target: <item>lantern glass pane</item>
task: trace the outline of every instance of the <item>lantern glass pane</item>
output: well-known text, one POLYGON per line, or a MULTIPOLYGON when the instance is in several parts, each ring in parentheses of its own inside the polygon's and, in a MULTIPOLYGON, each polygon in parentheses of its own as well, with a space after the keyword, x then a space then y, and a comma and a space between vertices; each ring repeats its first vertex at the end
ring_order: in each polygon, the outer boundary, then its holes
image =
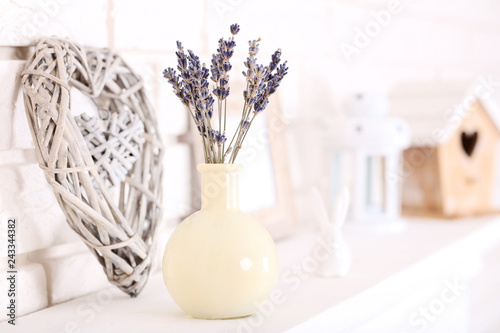
POLYGON ((330 197, 329 208, 330 212, 333 209, 337 196, 342 188, 347 185, 348 189, 352 187, 352 179, 356 175, 352 174, 353 165, 352 161, 352 157, 349 152, 338 151, 331 154, 330 167, 331 172, 330 185, 330 197))
POLYGON ((366 212, 369 214, 382 214, 385 210, 386 193, 384 177, 385 173, 385 157, 381 156, 368 156, 366 162, 366 169, 367 175, 366 179, 367 183, 366 194, 366 212))

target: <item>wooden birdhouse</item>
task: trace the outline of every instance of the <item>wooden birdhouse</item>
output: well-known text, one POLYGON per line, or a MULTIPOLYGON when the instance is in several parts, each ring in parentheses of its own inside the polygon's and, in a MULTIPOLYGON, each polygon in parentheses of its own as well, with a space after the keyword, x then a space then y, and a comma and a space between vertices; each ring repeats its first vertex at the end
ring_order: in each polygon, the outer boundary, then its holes
POLYGON ((480 79, 471 86, 463 83, 417 84, 409 84, 398 86, 391 95, 391 114, 396 114, 406 119, 410 126, 412 134, 411 147, 404 151, 404 167, 400 177, 403 183, 402 200, 404 213, 415 215, 437 215, 455 217, 492 212, 495 173, 500 127, 499 114, 492 97, 493 87, 484 79, 480 79))

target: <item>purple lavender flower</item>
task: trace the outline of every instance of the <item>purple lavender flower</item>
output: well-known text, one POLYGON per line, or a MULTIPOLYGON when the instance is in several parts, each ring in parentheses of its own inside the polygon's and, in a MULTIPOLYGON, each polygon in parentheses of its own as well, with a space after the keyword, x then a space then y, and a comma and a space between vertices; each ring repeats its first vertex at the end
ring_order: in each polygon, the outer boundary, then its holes
POLYGON ((245 101, 245 102, 248 106, 252 106, 255 102, 257 94, 257 91, 251 87, 249 87, 249 90, 245 90, 243 93, 243 94, 245 101))
POLYGON ((239 25, 235 23, 230 26, 230 30, 232 35, 236 35, 240 30, 240 26, 239 25))
MULTIPOLYGON (((228 40, 220 39, 218 43, 218 48, 216 53, 212 55, 210 70, 211 74, 211 79, 216 85, 213 91, 214 95, 220 100, 226 99, 229 95, 230 90, 227 85, 220 84, 224 82, 228 83, 229 77, 228 72, 232 69, 232 65, 230 64, 230 60, 234 52, 234 47, 237 45, 234 41, 234 37, 230 37, 228 40)), ((235 33, 232 34, 235 35, 239 30, 239 26, 236 25, 234 28, 235 33)), ((231 26, 231 31, 233 31, 233 26, 231 26)))
POLYGON ((229 73, 233 66, 230 61, 234 53, 235 43, 234 36, 239 33, 240 28, 238 24, 232 24, 230 28, 231 36, 227 39, 221 38, 218 42, 218 47, 212 57, 208 68, 200 61, 199 57, 190 50, 185 51, 181 41, 176 42, 177 69, 168 68, 163 71, 163 75, 172 87, 175 95, 186 105, 193 120, 201 136, 204 147, 205 163, 224 163, 227 156, 229 163, 233 163, 240 149, 255 116, 262 112, 269 103, 269 97, 276 92, 283 78, 288 72, 287 62, 281 63, 281 49, 276 50, 271 57, 271 61, 268 66, 257 64, 257 55, 259 51, 259 39, 249 41, 248 56, 244 63, 246 69, 243 73, 247 83, 247 88, 243 93, 245 105, 243 111, 244 116, 229 145, 225 147, 227 139, 225 131, 226 123, 226 103, 221 103, 230 95, 229 78, 229 73), (219 126, 217 131, 212 124, 212 119, 214 111, 215 98, 219 99, 217 105, 219 126), (213 87, 210 86, 209 80, 213 81, 213 87), (249 115, 252 110, 254 115, 249 115))
POLYGON ((212 130, 211 133, 212 134, 210 139, 211 141, 211 142, 215 143, 219 146, 220 146, 226 142, 227 140, 225 133, 221 133, 217 130, 212 130))
POLYGON ((254 111, 257 113, 259 113, 263 111, 266 107, 269 102, 268 97, 262 97, 262 95, 254 105, 254 111))
POLYGON ((249 41, 249 45, 250 45, 249 49, 249 53, 252 55, 256 55, 258 53, 259 49, 259 43, 257 43, 261 41, 261 38, 256 39, 258 40, 249 41))
POLYGON ((269 65, 269 72, 271 72, 275 70, 279 63, 281 59, 281 49, 278 49, 272 56, 272 60, 269 65))
POLYGON ((280 66, 281 56, 281 49, 279 49, 272 55, 272 59, 269 66, 257 65, 255 56, 257 55, 260 38, 257 40, 249 41, 249 56, 244 63, 247 70, 242 72, 248 83, 248 89, 244 91, 245 102, 248 106, 253 107, 254 113, 260 113, 265 109, 269 102, 268 98, 275 92, 282 79, 287 73, 286 62, 280 66), (273 70, 277 73, 272 74, 273 70))
POLYGON ((255 59, 254 55, 250 55, 244 63, 244 64, 247 68, 251 70, 252 69, 256 66, 256 57, 255 59))
POLYGON ((285 63, 284 63, 277 68, 277 71, 276 76, 277 74, 280 78, 279 82, 288 72, 288 67, 286 66, 287 62, 285 60, 285 63))
POLYGON ((168 81, 172 86, 174 89, 174 93, 182 102, 184 104, 189 107, 189 99, 181 81, 179 76, 176 75, 176 71, 172 68, 169 68, 164 70, 163 75, 168 81))
POLYGON ((227 138, 224 131, 222 134, 218 136, 218 144, 219 146, 223 144, 227 141, 227 138))
POLYGON ((215 82, 216 82, 220 79, 222 72, 221 74, 221 70, 219 70, 219 63, 221 63, 224 61, 220 59, 222 56, 220 54, 216 53, 212 55, 211 66, 210 65, 211 75, 211 80, 215 82))
POLYGON ((249 129, 250 123, 249 121, 244 121, 242 126, 242 130, 245 131, 249 129))
POLYGON ((216 142, 218 146, 220 146, 225 143, 227 139, 225 135, 225 133, 219 133, 219 131, 215 131, 215 142, 216 142))
POLYGON ((189 88, 185 87, 185 91, 190 93, 192 103, 197 110, 202 112, 211 118, 213 114, 213 97, 210 95, 208 78, 210 73, 208 68, 205 67, 205 65, 200 63, 199 58, 189 49, 187 58, 188 64, 184 81, 185 85, 189 84, 189 88))

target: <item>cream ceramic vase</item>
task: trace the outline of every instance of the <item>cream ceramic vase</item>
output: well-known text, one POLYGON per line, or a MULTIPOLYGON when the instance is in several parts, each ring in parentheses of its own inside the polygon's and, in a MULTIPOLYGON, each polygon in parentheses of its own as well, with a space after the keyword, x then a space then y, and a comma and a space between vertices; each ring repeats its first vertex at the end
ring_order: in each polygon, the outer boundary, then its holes
POLYGON ((238 200, 238 174, 242 168, 240 164, 199 164, 197 170, 201 173, 202 195, 202 208, 182 222, 172 234, 165 249, 163 261, 163 272, 166 285, 173 299, 182 310, 192 317, 206 319, 221 319, 236 318, 250 315, 257 311, 258 305, 267 299, 275 286, 278 275, 278 261, 274 242, 266 229, 251 217, 240 210, 238 200))

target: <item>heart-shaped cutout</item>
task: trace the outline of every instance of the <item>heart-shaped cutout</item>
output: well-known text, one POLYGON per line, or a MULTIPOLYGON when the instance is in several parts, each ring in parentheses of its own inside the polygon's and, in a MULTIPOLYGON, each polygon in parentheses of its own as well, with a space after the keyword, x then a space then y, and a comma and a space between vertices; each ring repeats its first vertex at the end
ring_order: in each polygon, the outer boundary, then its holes
POLYGON ((478 140, 478 132, 476 131, 472 133, 461 132, 461 141, 462 147, 467 156, 471 157, 474 151, 476 144, 478 140))
POLYGON ((106 49, 84 49, 71 41, 55 38, 45 38, 38 43, 22 74, 22 81, 26 112, 40 166, 53 191, 70 227, 77 233, 102 265, 109 281, 131 296, 137 296, 146 283, 152 262, 155 229, 161 217, 161 187, 163 150, 154 112, 146 96, 143 81, 119 56, 106 49), (71 111, 71 88, 76 88, 96 102, 101 108, 109 111, 110 122, 99 131, 91 126, 82 131, 71 111), (116 185, 120 189, 111 194, 110 185, 116 185), (91 132, 96 135, 95 140, 87 137, 91 132))

